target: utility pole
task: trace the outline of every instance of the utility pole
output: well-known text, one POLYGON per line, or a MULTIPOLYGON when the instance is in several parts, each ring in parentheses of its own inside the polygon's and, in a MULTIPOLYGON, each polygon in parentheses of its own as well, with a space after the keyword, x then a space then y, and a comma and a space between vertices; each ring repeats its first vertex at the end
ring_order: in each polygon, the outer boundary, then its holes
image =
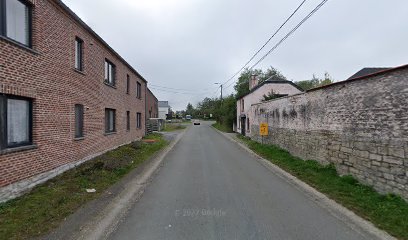
POLYGON ((223 100, 223 86, 221 83, 220 87, 221 85, 221 103, 223 100))
POLYGON ((219 85, 220 85, 221 91, 221 103, 223 99, 223 84, 219 83, 213 83, 219 85))

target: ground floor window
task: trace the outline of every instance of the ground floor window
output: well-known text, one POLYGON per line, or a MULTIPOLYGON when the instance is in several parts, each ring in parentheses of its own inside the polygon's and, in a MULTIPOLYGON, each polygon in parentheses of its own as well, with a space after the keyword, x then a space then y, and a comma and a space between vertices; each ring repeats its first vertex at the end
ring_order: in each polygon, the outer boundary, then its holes
POLYGON ((84 106, 80 104, 76 104, 75 107, 75 138, 80 138, 84 137, 84 130, 83 132, 84 124, 84 106))
POLYGON ((32 145, 32 100, 27 98, 23 98, 9 95, 0 95, 0 150, 3 149, 12 148, 29 145, 32 145))
POLYGON ((141 113, 137 113, 137 128, 140 129, 141 127, 142 120, 141 113))
POLYGON ((130 111, 127 111, 126 114, 126 130, 129 131, 130 131, 130 111))
POLYGON ((112 133, 116 131, 116 110, 114 109, 106 108, 105 111, 105 132, 108 133, 112 133))
POLYGON ((247 119, 247 130, 249 133, 250 129, 250 121, 248 117, 247 119))

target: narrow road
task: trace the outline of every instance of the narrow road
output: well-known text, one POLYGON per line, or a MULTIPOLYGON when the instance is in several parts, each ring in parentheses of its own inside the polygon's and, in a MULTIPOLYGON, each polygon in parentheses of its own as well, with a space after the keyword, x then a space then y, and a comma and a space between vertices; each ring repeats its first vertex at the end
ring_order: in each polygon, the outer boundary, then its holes
POLYGON ((174 240, 193 239, 280 239, 308 239, 312 240, 325 239, 371 239, 362 233, 357 232, 322 208, 303 193, 258 163, 253 157, 210 127, 209 123, 203 122, 201 126, 192 126, 175 147, 165 158, 163 167, 138 202, 134 205, 115 231, 109 238, 114 239, 137 239, 148 240, 170 239, 174 240))

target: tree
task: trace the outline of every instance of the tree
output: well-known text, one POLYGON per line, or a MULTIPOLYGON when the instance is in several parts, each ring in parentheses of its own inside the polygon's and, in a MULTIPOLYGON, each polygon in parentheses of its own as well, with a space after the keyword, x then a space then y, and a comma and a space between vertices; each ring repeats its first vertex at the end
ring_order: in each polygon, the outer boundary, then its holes
POLYGON ((281 97, 282 95, 277 94, 272 90, 267 94, 269 95, 265 95, 264 93, 262 101, 267 101, 281 97))
POLYGON ((195 110, 192 104, 190 103, 189 102, 186 108, 185 114, 188 115, 193 116, 195 111, 195 110))
POLYGON ((287 80, 287 79, 283 74, 272 66, 267 69, 265 73, 264 73, 262 69, 255 69, 251 70, 247 68, 243 71, 238 79, 237 83, 235 84, 234 88, 236 91, 236 95, 238 98, 248 93, 249 93, 249 82, 252 75, 257 75, 259 79, 259 84, 263 83, 263 82, 272 77, 273 79, 280 80, 287 80))
POLYGON ((319 79, 314 73, 311 80, 307 80, 301 81, 296 82, 296 84, 304 90, 306 91, 307 90, 318 87, 323 86, 330 84, 334 82, 333 78, 330 76, 328 72, 325 72, 324 77, 323 79, 319 79))

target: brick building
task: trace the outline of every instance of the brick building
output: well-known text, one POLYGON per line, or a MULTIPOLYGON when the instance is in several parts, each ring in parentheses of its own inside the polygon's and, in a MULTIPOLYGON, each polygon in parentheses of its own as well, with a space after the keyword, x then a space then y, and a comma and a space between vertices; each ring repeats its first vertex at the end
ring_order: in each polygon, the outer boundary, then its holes
POLYGON ((158 118, 158 100, 154 94, 153 94, 149 88, 147 88, 146 105, 146 117, 147 119, 154 118, 158 118))
POLYGON ((0 202, 18 196, 24 191, 62 172, 111 149, 143 137, 145 132, 146 80, 121 57, 102 39, 59 0, 0 0, 0 43, 0 202))

